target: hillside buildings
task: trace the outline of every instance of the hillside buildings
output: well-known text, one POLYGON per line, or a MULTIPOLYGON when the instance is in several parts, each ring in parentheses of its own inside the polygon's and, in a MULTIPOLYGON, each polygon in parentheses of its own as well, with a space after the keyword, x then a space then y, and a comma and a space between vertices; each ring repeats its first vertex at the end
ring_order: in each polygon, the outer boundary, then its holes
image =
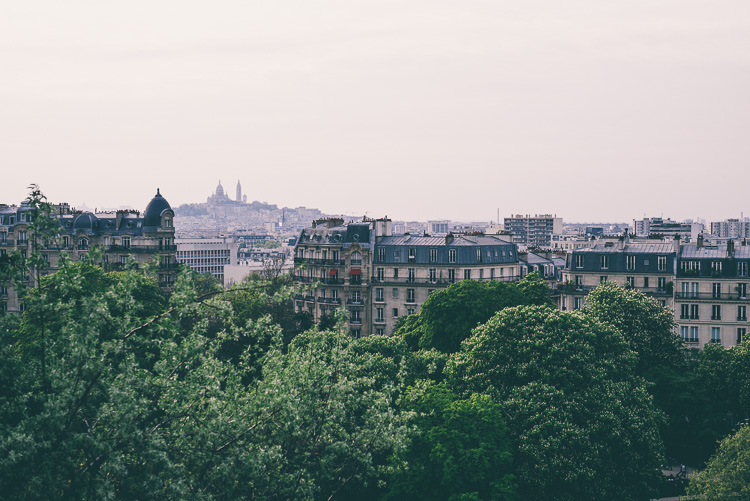
MULTIPOLYGON (((173 212, 169 204, 158 190, 141 215, 138 211, 92 212, 71 211, 67 203, 55 206, 61 232, 57 239, 47 242, 31 242, 28 228, 32 208, 25 202, 18 206, 7 206, 0 208, 0 256, 17 249, 30 254, 33 246, 44 255, 48 265, 44 273, 51 273, 57 270, 61 255, 66 254, 73 260, 87 260, 89 251, 98 246, 103 252, 100 262, 106 271, 124 269, 129 260, 133 260, 139 265, 156 262, 154 274, 161 288, 168 290, 174 284, 177 266, 175 255, 173 212)), ((0 284, 0 311, 23 312, 23 305, 10 284, 0 284)), ((39 278, 30 275, 27 281, 33 286, 39 278)))
POLYGON ((356 337, 373 334, 386 335, 391 333, 395 323, 401 316, 417 313, 431 292, 464 279, 510 281, 520 278, 520 269, 517 246, 493 236, 471 235, 436 237, 429 236, 393 235, 391 219, 383 219, 344 223, 343 219, 332 218, 317 221, 301 232, 295 249, 293 281, 308 287, 306 291, 295 298, 295 310, 309 312, 316 321, 342 307, 348 310, 350 331, 356 337))

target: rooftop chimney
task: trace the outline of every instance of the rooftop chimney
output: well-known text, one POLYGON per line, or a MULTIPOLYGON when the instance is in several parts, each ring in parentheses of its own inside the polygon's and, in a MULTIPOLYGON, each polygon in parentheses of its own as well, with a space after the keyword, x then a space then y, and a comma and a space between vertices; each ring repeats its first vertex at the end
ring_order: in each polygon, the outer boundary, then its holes
POLYGON ((704 237, 702 233, 697 236, 697 248, 702 248, 704 243, 704 237))
POLYGON ((734 257, 734 251, 735 249, 734 242, 731 238, 727 243, 727 254, 730 258, 734 257))

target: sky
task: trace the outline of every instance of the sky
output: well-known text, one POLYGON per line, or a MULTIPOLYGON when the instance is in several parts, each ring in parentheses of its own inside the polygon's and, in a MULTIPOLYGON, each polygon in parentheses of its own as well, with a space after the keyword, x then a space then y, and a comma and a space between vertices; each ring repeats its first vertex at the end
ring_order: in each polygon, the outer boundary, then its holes
POLYGON ((30 184, 37 183, 50 201, 93 207, 145 206, 158 188, 172 205, 205 201, 220 181, 232 196, 239 179, 247 198, 289 207, 315 207, 325 212, 409 220, 492 220, 515 214, 553 213, 567 221, 628 221, 645 216, 718 220, 750 214, 750 3, 745 0, 700 1, 690 0, 537 0, 506 0, 252 1, 130 0, 126 2, 25 0, 0 3, 0 203, 20 203, 30 184))

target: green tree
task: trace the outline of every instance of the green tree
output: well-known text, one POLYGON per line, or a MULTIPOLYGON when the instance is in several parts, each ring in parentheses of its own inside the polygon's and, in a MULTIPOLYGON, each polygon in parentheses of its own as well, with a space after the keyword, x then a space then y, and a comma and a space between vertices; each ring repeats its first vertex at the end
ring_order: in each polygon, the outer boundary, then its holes
POLYGON ((720 500, 750 500, 750 426, 743 426, 737 433, 722 440, 716 453, 709 461, 705 470, 698 473, 691 478, 688 488, 688 494, 700 499, 720 500))
POLYGON ((682 341, 675 333, 674 313, 635 289, 625 289, 618 286, 613 282, 604 282, 589 294, 584 311, 586 315, 593 316, 603 322, 610 323, 620 330, 633 351, 638 355, 638 369, 641 374, 651 368, 663 365, 678 366, 684 359, 683 354, 684 346, 682 341))
POLYGON ((446 353, 451 353, 458 350, 462 341, 470 335, 472 329, 489 319, 494 313, 506 307, 524 304, 525 299, 517 288, 510 284, 499 282, 480 282, 472 280, 464 280, 441 290, 434 291, 421 307, 420 316, 423 332, 419 344, 420 348, 434 348, 446 353))
POLYGON ((451 359, 447 368, 451 383, 464 393, 487 393, 502 405, 511 436, 518 448, 517 469, 520 496, 525 499, 604 499, 617 493, 619 499, 641 499, 649 495, 658 478, 657 470, 662 453, 659 432, 661 417, 646 389, 646 382, 635 373, 637 358, 619 332, 610 325, 576 313, 561 312, 547 307, 528 307, 505 308, 478 328, 451 359))
POLYGON ((391 489, 385 499, 396 500, 503 500, 516 499, 516 488, 512 468, 512 451, 500 407, 489 396, 473 394, 466 399, 460 399, 444 385, 415 387, 407 399, 407 407, 416 413, 416 429, 409 447, 402 454, 403 461, 409 466, 391 481, 391 489))

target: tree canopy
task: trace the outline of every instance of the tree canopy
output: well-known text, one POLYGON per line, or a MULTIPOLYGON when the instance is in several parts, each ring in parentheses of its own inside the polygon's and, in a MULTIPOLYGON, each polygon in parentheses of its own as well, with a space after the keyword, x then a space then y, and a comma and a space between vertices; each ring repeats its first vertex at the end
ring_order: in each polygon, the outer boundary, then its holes
POLYGON ((722 440, 716 453, 709 461, 706 468, 693 476, 688 487, 688 494, 701 499, 719 500, 745 500, 750 499, 750 426, 745 425, 734 435, 729 436, 722 440))
POLYGON ((640 499, 651 492, 662 451, 658 432, 661 415, 654 406, 643 379, 634 373, 637 359, 620 333, 612 326, 579 314, 562 312, 543 306, 507 308, 476 329, 450 361, 448 367, 450 382, 465 392, 487 393, 503 406, 510 432, 517 448, 517 468, 521 498, 533 499, 603 499, 617 491, 625 499, 640 499))

